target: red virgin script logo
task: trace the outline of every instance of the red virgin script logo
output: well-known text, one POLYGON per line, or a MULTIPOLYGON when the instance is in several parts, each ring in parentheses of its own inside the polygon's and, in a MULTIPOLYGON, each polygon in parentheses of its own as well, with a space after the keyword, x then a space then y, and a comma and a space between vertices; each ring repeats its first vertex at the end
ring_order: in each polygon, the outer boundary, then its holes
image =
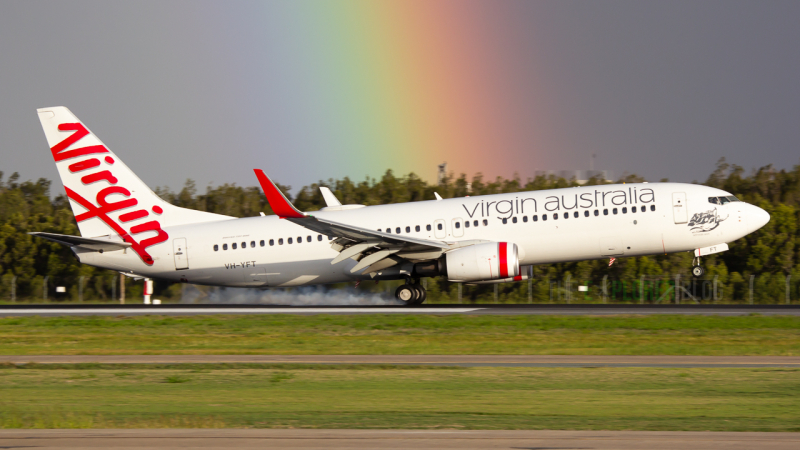
MULTIPOLYGON (((85 186, 100 181, 107 181, 111 186, 104 188, 97 193, 94 204, 65 185, 67 196, 88 210, 84 213, 76 215, 76 221, 81 222, 95 217, 100 219, 117 233, 125 242, 130 243, 132 248, 148 266, 153 264, 153 259, 146 250, 149 247, 168 240, 168 234, 162 230, 159 222, 155 220, 133 226, 127 231, 107 214, 138 205, 137 198, 131 198, 131 192, 123 186, 117 186, 118 180, 110 170, 99 170, 81 177, 81 181, 85 186), (148 231, 156 231, 156 236, 145 239, 140 242, 131 236, 148 231), (119 194, 129 198, 109 203, 107 197, 113 194, 119 194)), ((54 159, 57 163, 68 159, 109 152, 103 145, 88 146, 70 150, 65 150, 90 133, 81 123, 63 123, 58 126, 59 131, 74 131, 71 135, 51 148, 54 159)), ((67 166, 71 173, 89 171, 102 165, 97 157, 91 157, 67 166)), ((125 223, 148 216, 149 212, 145 208, 119 215, 119 221, 125 223)), ((103 160, 110 166, 114 164, 114 159, 107 155, 103 160)), ((164 211, 158 206, 153 206, 152 211, 156 214, 160 214, 164 211)))

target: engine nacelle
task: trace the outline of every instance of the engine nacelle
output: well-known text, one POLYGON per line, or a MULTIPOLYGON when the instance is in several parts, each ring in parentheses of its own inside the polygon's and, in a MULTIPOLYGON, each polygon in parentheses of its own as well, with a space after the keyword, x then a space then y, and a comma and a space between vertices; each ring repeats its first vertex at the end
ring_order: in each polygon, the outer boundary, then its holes
POLYGON ((518 249, 516 244, 503 242, 491 243, 478 244, 454 250, 445 254, 440 261, 444 263, 444 271, 449 281, 461 282, 481 281, 511 278, 518 276, 520 270, 519 266, 518 249))

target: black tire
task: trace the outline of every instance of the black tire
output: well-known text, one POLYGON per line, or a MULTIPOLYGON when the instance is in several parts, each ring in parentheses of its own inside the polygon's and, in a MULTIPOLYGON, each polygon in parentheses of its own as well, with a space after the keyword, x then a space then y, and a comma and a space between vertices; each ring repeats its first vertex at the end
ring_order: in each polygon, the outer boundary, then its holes
POLYGON ((407 305, 413 305, 418 296, 417 290, 412 287, 412 285, 402 284, 395 292, 395 297, 399 300, 403 302, 407 305))
POLYGON ((705 271, 703 267, 698 265, 692 268, 692 275, 696 278, 702 277, 705 273, 705 271))
POLYGON ((426 300, 427 296, 427 292, 422 286, 418 284, 411 285, 415 290, 418 293, 414 302, 414 305, 418 305, 423 303, 426 300))

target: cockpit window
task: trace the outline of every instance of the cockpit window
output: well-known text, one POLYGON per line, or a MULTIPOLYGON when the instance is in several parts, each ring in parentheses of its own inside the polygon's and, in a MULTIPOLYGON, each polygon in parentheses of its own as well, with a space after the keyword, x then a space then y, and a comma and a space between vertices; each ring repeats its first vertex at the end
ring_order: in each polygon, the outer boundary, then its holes
POLYGON ((722 205, 726 204, 730 202, 736 202, 741 201, 734 196, 723 196, 719 197, 708 197, 709 203, 722 205))

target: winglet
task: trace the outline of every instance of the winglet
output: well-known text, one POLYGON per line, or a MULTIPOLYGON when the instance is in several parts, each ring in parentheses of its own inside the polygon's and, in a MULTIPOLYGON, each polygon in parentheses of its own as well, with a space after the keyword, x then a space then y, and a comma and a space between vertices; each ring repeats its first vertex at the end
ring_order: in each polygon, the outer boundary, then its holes
POLYGON ((253 169, 265 194, 269 205, 276 214, 281 218, 301 218, 306 217, 306 215, 297 210, 286 198, 270 179, 261 169, 253 169))
POLYGON ((441 201, 442 199, 442 197, 436 192, 434 192, 435 197, 437 201, 441 201))

